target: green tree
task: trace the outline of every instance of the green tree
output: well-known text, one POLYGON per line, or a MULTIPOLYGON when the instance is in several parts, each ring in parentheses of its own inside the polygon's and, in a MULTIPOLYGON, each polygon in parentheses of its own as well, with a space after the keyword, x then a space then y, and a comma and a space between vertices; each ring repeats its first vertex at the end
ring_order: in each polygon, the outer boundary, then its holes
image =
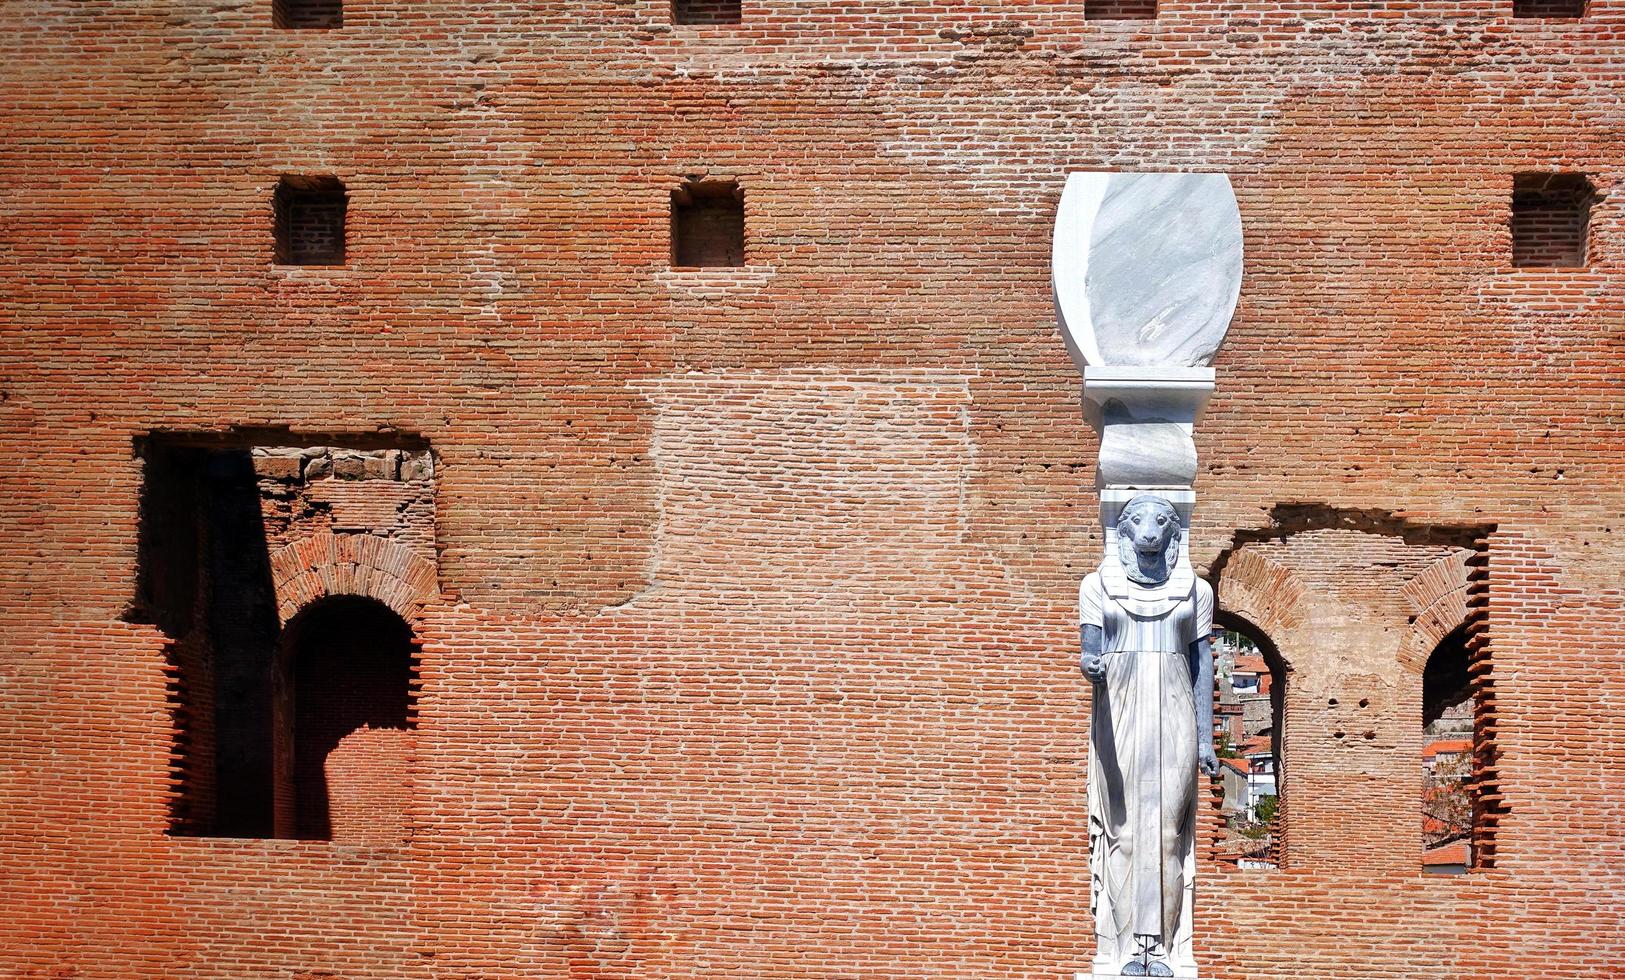
POLYGON ((1278 808, 1278 796, 1272 794, 1261 796, 1254 809, 1256 820, 1267 827, 1274 821, 1278 808))

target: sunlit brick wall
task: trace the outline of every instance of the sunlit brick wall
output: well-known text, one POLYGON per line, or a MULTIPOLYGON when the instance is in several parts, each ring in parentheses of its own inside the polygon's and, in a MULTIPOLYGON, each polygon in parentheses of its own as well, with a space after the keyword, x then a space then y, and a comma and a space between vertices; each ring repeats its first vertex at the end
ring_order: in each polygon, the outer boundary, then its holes
MULTIPOLYGON (((671 2, 346 2, 338 30, 278 29, 269 4, 93 4, 46 0, 17 8, 6 32, 1 361, 0 732, 8 801, 0 810, 0 974, 102 978, 863 977, 1034 978, 1081 970, 1091 948, 1084 795, 1090 690, 1076 667, 1076 584, 1099 559, 1093 440, 1054 320, 1048 269, 1053 213, 1068 169, 1218 170, 1232 174, 1246 230, 1246 284, 1199 441, 1196 559, 1288 661, 1286 854, 1279 871, 1203 870, 1198 955, 1214 979, 1613 977, 1622 956, 1618 800, 1625 792, 1622 556, 1625 527, 1620 175, 1623 13, 1597 1, 1582 20, 1514 18, 1510 2, 1158 4, 1155 20, 1091 20, 1087 3, 752 2, 736 26, 676 28, 671 2), (412 741, 361 776, 406 772, 397 836, 327 841, 172 834, 177 729, 171 635, 138 604, 142 438, 167 432, 249 446, 434 448, 432 503, 397 479, 379 496, 322 476, 262 512, 280 591, 271 630, 334 587, 363 592, 404 614, 420 647, 412 741), (1493 871, 1423 878, 1415 816, 1420 663, 1408 658, 1406 584, 1463 540, 1407 542, 1417 527, 1480 538, 1500 812, 1493 871), (1513 264, 1513 181, 1530 172, 1586 174, 1595 187, 1585 268, 1513 264), (272 247, 276 185, 285 174, 341 174, 347 201, 343 265, 278 265, 272 247), (674 269, 672 192, 723 175, 748 191, 748 265, 674 269), (1281 568, 1281 587, 1226 592, 1245 563, 1281 568)), ((384 727, 334 750, 353 762, 402 732, 384 727)), ((199 698, 215 724, 250 721, 199 698)))

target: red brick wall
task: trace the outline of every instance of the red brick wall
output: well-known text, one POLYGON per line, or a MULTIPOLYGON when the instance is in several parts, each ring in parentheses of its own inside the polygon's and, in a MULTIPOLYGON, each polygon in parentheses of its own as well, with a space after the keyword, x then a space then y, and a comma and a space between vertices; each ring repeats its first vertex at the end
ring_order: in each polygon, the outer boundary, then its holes
POLYGON ((7 805, 0 807, 0 973, 93 978, 903 977, 1055 978, 1083 966, 1090 948, 1083 791, 1089 690, 1076 669, 1076 583, 1098 558, 1092 440, 1053 320, 1047 259, 1053 210, 1067 168, 1206 168, 1233 174, 1247 234, 1247 282, 1200 442, 1197 561, 1357 534, 1298 590, 1294 690, 1326 697, 1288 702, 1286 849, 1278 872, 1206 871, 1199 912, 1202 960, 1215 978, 1612 977, 1623 953, 1625 676, 1618 668, 1625 471, 1621 262, 1621 10, 1597 0, 1584 22, 1513 20, 1509 2, 1160 4, 1155 21, 1088 21, 1084 3, 758 3, 728 31, 672 30, 670 3, 345 3, 342 31, 274 31, 269 3, 108 5, 44 0, 17 9, 5 34, 0 363, 0 743, 7 805), (401 601, 423 643, 417 739, 403 841, 329 842, 168 836, 173 722, 165 634, 122 618, 135 593, 141 434, 290 429, 303 446, 417 435, 437 452, 428 601, 401 601), (1502 816, 1493 872, 1423 879, 1414 815, 1419 665, 1354 667, 1314 627, 1326 601, 1372 612, 1375 631, 1406 629, 1410 550, 1388 550, 1394 520, 1416 527, 1484 528, 1502 816), (1513 269, 1508 218, 1514 173, 1569 170, 1591 174, 1599 192, 1587 269, 1513 269), (670 271, 670 194, 694 173, 737 177, 745 193, 749 264, 737 269, 670 271), (284 174, 335 174, 350 195, 344 267, 273 266, 272 189, 284 174), (1311 523, 1271 530, 1284 504, 1310 504, 1311 523))

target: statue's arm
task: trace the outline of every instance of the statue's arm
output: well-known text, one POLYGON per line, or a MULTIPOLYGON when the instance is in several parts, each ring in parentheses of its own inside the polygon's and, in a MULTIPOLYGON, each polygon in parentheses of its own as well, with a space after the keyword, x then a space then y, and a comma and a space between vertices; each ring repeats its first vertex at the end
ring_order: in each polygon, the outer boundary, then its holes
POLYGON ((1192 692, 1196 719, 1197 759, 1198 767, 1210 777, 1218 776, 1219 764, 1213 745, 1214 662, 1209 639, 1205 636, 1189 644, 1192 661, 1193 688, 1192 692))
POLYGON ((1083 625, 1080 629, 1082 656, 1081 664, 1083 674, 1096 685, 1105 681, 1105 668, 1101 653, 1103 642, 1103 628, 1096 625, 1083 625))

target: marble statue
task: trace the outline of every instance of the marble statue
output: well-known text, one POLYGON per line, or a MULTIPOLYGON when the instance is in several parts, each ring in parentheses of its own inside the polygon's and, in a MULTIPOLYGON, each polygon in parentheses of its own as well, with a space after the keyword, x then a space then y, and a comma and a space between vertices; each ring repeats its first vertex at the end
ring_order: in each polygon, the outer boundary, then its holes
POLYGON ((1085 579, 1080 590, 1082 669, 1095 688, 1090 737, 1089 802, 1090 871, 1098 947, 1097 957, 1127 976, 1174 976, 1172 963, 1189 962, 1197 768, 1214 777, 1219 764, 1213 748, 1213 660, 1209 645, 1214 605, 1212 587, 1194 576, 1182 548, 1183 531, 1175 505, 1154 494, 1140 494, 1127 501, 1118 520, 1116 553, 1085 579))
POLYGON ((1219 771, 1213 744, 1212 588, 1195 576, 1188 556, 1197 464, 1193 430, 1215 385, 1211 361, 1222 343, 1239 296, 1242 267, 1241 220, 1229 179, 1221 174, 1075 173, 1069 175, 1056 218, 1052 267, 1059 325, 1067 348, 1083 372, 1086 413, 1101 435, 1096 475, 1106 547, 1102 564, 1080 586, 1081 666, 1093 689, 1088 790, 1091 894, 1096 943, 1089 977, 1146 976, 1197 978, 1193 949, 1194 853, 1198 774, 1219 771))

